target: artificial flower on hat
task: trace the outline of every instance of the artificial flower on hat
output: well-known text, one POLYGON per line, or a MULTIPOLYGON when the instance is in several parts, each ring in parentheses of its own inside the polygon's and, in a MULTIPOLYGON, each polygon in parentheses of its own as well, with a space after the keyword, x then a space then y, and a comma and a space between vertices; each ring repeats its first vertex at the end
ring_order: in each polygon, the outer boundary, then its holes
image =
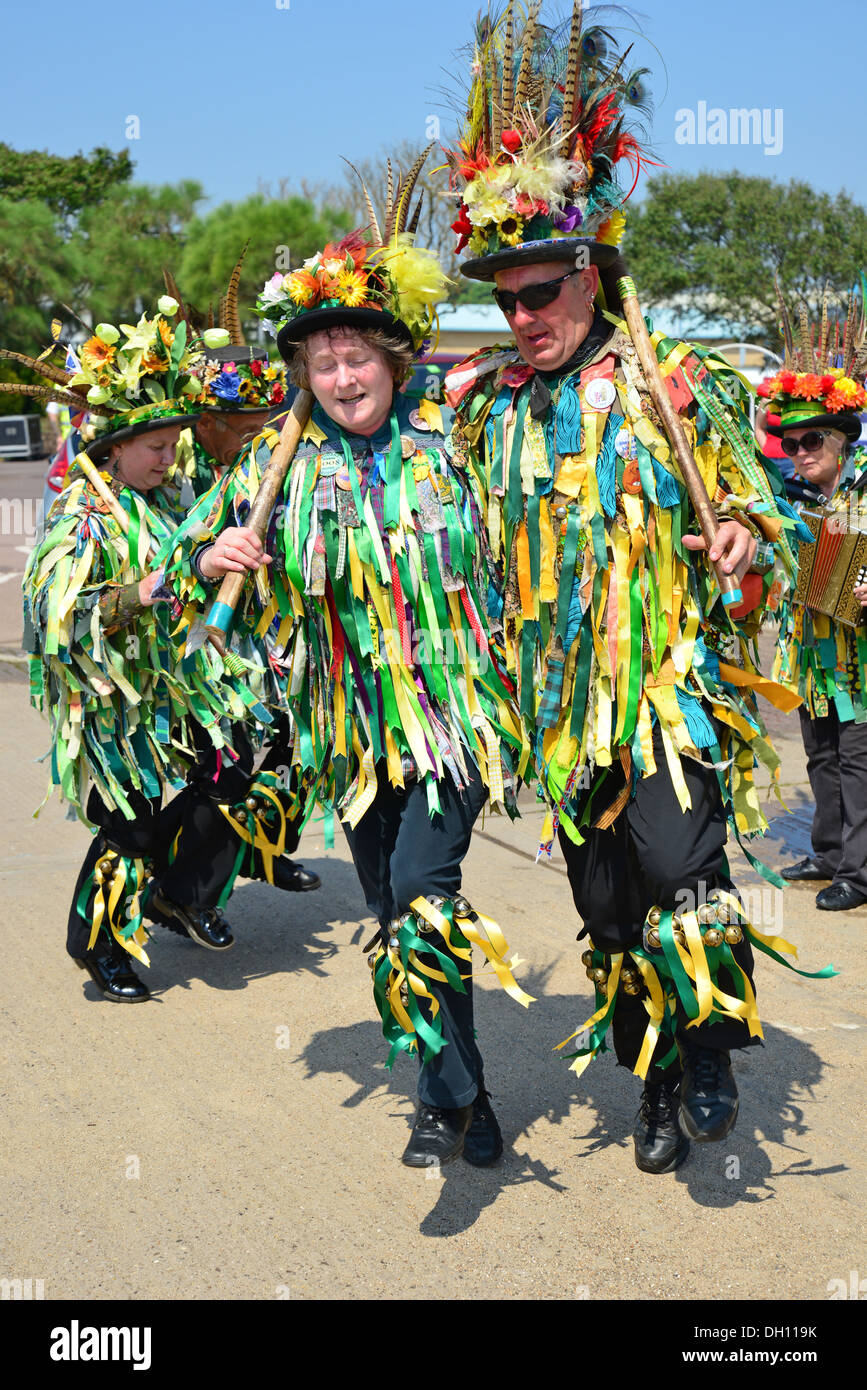
POLYGON ((614 259, 626 223, 622 209, 647 158, 626 121, 648 110, 643 69, 628 70, 610 32, 588 20, 577 0, 569 23, 553 27, 540 24, 540 0, 523 16, 512 0, 497 19, 484 12, 477 21, 473 47, 467 111, 456 149, 446 150, 452 191, 460 206, 453 227, 458 235, 457 252, 468 248, 472 256, 461 269, 470 278, 492 279, 496 272, 527 260, 567 259, 584 245, 591 263, 608 264, 614 259), (622 160, 633 167, 632 187, 626 192, 615 179, 615 168, 622 160))
POLYGON ((288 274, 275 273, 265 285, 256 302, 266 330, 277 336, 279 349, 284 356, 302 336, 338 322, 363 327, 388 327, 410 342, 416 354, 421 350, 435 322, 437 303, 446 296, 449 282, 434 252, 414 244, 422 198, 410 217, 411 198, 419 175, 432 145, 417 158, 405 179, 399 173, 396 182, 388 160, 388 194, 382 224, 376 214, 368 188, 361 179, 370 224, 331 243, 288 274))

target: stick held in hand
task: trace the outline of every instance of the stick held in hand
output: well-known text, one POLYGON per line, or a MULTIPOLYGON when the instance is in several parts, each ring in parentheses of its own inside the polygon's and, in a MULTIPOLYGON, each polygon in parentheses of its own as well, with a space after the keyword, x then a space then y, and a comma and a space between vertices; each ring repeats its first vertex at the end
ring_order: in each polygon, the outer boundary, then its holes
MULTIPOLYGON (((298 390, 281 431, 280 438, 262 477, 258 490, 245 523, 264 543, 271 514, 279 496, 302 434, 312 411, 314 399, 309 390, 298 390)), ((219 651, 224 652, 235 611, 247 579, 247 571, 226 574, 206 620, 206 631, 212 643, 219 651)))
MULTIPOLYGON (((677 413, 668 394, 640 307, 634 282, 625 272, 625 267, 620 260, 616 286, 622 305, 622 310, 652 398, 673 451, 709 552, 715 539, 719 523, 702 477, 691 451, 677 413)), ((720 562, 714 562, 714 568, 725 607, 735 607, 743 602, 741 589, 735 576, 725 573, 720 562)))

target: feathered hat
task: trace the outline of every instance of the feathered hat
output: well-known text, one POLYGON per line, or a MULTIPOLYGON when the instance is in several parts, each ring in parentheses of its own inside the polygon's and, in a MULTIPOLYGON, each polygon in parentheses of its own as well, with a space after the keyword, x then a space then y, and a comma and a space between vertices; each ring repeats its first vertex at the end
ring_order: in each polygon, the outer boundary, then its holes
POLYGON ((203 385, 195 371, 204 360, 200 347, 189 343, 186 322, 173 323, 179 307, 174 297, 165 296, 158 302, 158 312, 152 317, 143 314, 136 325, 100 323, 79 351, 77 371, 59 367, 48 361, 53 348, 35 358, 0 348, 0 357, 23 364, 46 379, 46 386, 0 385, 42 401, 55 400, 89 414, 80 434, 89 454, 95 459, 104 455, 112 445, 142 432, 182 421, 186 425, 199 416, 203 385))
POLYGON ((351 233, 304 262, 301 267, 285 275, 278 271, 265 285, 256 305, 268 329, 276 334, 279 351, 287 361, 292 359, 294 345, 312 332, 339 325, 387 329, 419 352, 434 323, 437 303, 445 296, 449 282, 433 252, 414 245, 423 194, 410 216, 410 206, 417 180, 432 145, 417 157, 406 179, 387 162, 385 210, 382 222, 377 217, 367 185, 361 180, 370 226, 351 233))
POLYGON ((626 221, 621 209, 635 186, 644 155, 635 135, 626 128, 627 113, 648 112, 643 69, 627 69, 628 48, 621 56, 610 33, 585 19, 581 0, 575 0, 571 20, 553 29, 539 23, 541 0, 533 0, 525 19, 511 0, 500 15, 482 13, 477 20, 467 112, 457 150, 447 151, 452 189, 461 204, 453 229, 459 235, 458 253, 468 246, 471 256, 460 268, 470 279, 493 280, 495 272, 528 262, 559 261, 605 266, 614 261, 626 221), (621 160, 633 167, 632 187, 624 193, 613 173, 621 160))
POLYGON ((203 412, 253 412, 271 409, 283 403, 286 393, 285 370, 282 365, 272 366, 267 348, 245 343, 238 307, 238 291, 243 264, 249 245, 247 241, 230 275, 226 292, 219 296, 216 323, 213 307, 209 306, 207 320, 189 301, 183 298, 173 275, 165 268, 163 274, 167 290, 179 302, 178 315, 187 322, 190 336, 200 338, 205 358, 197 371, 204 388, 200 404, 203 412))
POLYGON ((789 429, 811 426, 840 430, 851 442, 856 442, 862 431, 858 412, 865 408, 864 374, 867 369, 867 327, 862 294, 851 292, 845 305, 837 314, 829 315, 829 290, 824 291, 818 331, 811 326, 806 306, 801 304, 796 324, 777 283, 778 316, 785 356, 783 367, 772 377, 760 384, 758 394, 769 399, 770 408, 780 415, 779 424, 768 424, 768 432, 779 437, 789 429))

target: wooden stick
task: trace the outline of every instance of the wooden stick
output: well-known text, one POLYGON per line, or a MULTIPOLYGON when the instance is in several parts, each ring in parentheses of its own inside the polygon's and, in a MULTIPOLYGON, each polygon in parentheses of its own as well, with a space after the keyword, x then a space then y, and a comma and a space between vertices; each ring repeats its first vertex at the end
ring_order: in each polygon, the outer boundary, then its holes
MULTIPOLYGON (((679 418, 668 394, 640 307, 634 282, 629 276, 621 275, 616 281, 624 316, 654 403, 673 451, 709 552, 719 528, 719 522, 698 467, 692 454, 679 418)), ((743 603, 741 590, 736 577, 723 571, 721 561, 716 561, 714 567, 723 601, 727 608, 743 603)))
MULTIPOLYGON (((271 514, 278 498, 314 404, 314 398, 309 390, 299 390, 284 423, 278 443, 264 473, 245 524, 255 532, 260 541, 264 543, 271 514)), ((248 571, 226 573, 206 621, 206 631, 213 645, 223 654, 235 611, 248 577, 248 571)))
MULTIPOLYGON (((125 536, 129 533, 130 517, 103 479, 99 471, 87 454, 83 452, 77 456, 75 461, 101 499, 107 504, 114 518, 118 523, 125 536)), ((170 601, 172 616, 176 619, 180 617, 183 611, 183 606, 174 594, 170 601)), ((152 559, 159 548, 151 541, 148 550, 148 558, 152 559)))

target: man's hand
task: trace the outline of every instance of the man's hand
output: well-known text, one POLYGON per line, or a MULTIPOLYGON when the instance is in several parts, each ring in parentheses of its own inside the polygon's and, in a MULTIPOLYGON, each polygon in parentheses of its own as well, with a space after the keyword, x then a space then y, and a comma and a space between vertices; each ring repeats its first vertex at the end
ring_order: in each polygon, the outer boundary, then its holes
POLYGON ((854 585, 853 589, 853 593, 855 597, 860 603, 862 607, 867 607, 867 583, 862 583, 854 585))
MULTIPOLYGON (((752 564, 756 554, 758 542, 745 526, 734 520, 728 520, 720 523, 715 539, 709 553, 709 558, 713 563, 722 559, 722 569, 725 574, 733 574, 739 584, 752 564)), ((687 534, 682 537, 684 546, 690 550, 699 551, 707 550, 707 545, 702 535, 687 534)))
POLYGON ((209 579, 215 580, 230 572, 256 571, 263 563, 270 563, 273 557, 265 553, 264 546, 250 527, 229 527, 220 534, 211 548, 203 553, 198 563, 202 573, 209 579))

